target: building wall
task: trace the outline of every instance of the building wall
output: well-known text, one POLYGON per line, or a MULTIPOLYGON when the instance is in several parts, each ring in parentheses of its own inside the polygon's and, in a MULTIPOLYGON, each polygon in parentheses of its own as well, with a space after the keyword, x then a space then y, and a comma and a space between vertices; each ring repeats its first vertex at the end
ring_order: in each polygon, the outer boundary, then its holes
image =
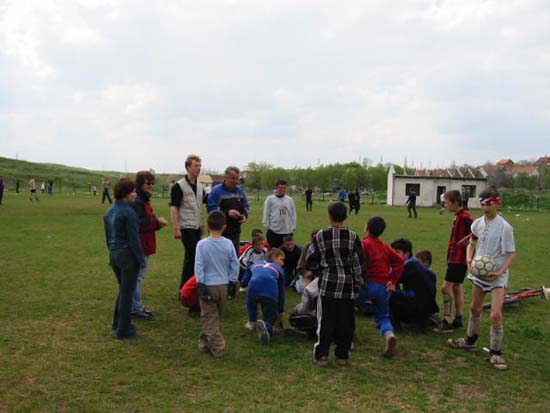
POLYGON ((437 194, 437 190, 438 186, 445 186, 445 191, 454 190, 459 190, 462 194, 462 186, 465 185, 475 186, 475 195, 469 198, 468 206, 474 208, 479 208, 480 206, 478 197, 480 192, 488 186, 486 180, 432 178, 405 177, 393 175, 391 190, 390 193, 390 185, 388 180, 388 205, 404 205, 408 197, 406 193, 406 184, 416 184, 420 185, 420 195, 417 194, 417 206, 422 206, 429 207, 440 203, 437 194))

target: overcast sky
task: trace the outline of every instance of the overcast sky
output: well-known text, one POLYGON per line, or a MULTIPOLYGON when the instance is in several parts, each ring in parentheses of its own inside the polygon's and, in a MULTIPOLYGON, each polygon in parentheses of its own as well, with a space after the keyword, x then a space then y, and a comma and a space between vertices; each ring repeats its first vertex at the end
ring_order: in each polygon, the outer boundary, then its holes
POLYGON ((205 168, 222 171, 230 163, 243 167, 252 160, 286 167, 309 166, 369 158, 375 163, 382 161, 426 167, 445 166, 452 162, 476 164, 508 157, 519 160, 550 154, 550 0, 455 0, 352 1, 250 0, 202 1, 0 0, 0 156, 98 169, 129 171, 152 168, 159 172, 181 172, 186 154, 200 154, 205 168))

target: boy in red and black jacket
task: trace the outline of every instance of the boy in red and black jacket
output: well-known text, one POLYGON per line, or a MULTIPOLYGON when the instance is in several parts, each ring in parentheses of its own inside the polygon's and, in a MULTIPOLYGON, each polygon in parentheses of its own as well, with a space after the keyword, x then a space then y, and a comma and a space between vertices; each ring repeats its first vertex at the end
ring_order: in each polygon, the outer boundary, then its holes
POLYGON ((452 230, 450 236, 447 252, 447 269, 444 282, 442 287, 443 301, 443 322, 434 330, 437 332, 449 332, 455 329, 463 326, 464 297, 463 284, 468 268, 466 262, 466 249, 470 238, 471 230, 471 226, 474 220, 470 213, 462 207, 462 197, 459 191, 454 190, 445 192, 445 208, 449 211, 455 213, 452 230), (453 304, 453 297, 454 301, 455 314, 454 319, 451 316, 453 304))
POLYGON ((365 282, 356 300, 357 305, 369 299, 373 302, 375 311, 375 320, 378 328, 385 341, 384 356, 391 357, 395 354, 396 340, 393 326, 390 319, 390 297, 400 279, 404 264, 403 259, 388 245, 378 238, 384 232, 386 224, 383 218, 379 216, 375 216, 368 220, 365 230, 365 236, 362 241, 362 246, 366 261, 365 282))

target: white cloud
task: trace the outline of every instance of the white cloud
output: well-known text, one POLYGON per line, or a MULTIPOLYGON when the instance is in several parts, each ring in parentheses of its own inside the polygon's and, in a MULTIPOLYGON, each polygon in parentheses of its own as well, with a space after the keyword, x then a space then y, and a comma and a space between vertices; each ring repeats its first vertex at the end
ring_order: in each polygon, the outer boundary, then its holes
POLYGON ((375 1, 371 2, 301 1, 181 1, 161 2, 90 0, 46 2, 22 0, 8 3, 0 11, 0 130, 0 152, 7 157, 17 153, 30 160, 69 163, 93 168, 122 169, 125 161, 130 171, 151 167, 158 171, 181 171, 186 153, 201 153, 206 167, 221 170, 228 164, 243 165, 253 160, 288 166, 357 160, 360 156, 402 163, 405 157, 416 164, 447 165, 450 161, 476 163, 501 157, 535 157, 548 151, 544 144, 550 125, 550 81, 550 48, 547 24, 550 13, 544 2, 536 1, 375 1))

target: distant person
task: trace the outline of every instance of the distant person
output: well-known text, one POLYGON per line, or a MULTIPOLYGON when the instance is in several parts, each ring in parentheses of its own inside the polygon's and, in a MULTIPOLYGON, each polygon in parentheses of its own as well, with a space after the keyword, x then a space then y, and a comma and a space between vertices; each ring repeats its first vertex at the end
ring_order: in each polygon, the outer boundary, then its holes
POLYGON ((223 236, 231 240, 237 253, 239 250, 241 229, 241 225, 245 223, 248 217, 250 207, 244 190, 239 186, 240 180, 240 169, 234 166, 228 166, 225 171, 223 183, 214 187, 208 197, 207 204, 208 213, 217 210, 222 212, 226 215, 227 224, 223 236))
POLYGON ((348 195, 349 209, 350 216, 355 209, 356 207, 356 202, 355 193, 352 191, 350 191, 348 195))
POLYGON ((470 195, 469 190, 465 189, 462 195, 463 199, 463 202, 462 207, 467 210, 469 209, 468 206, 469 199, 470 195))
POLYGON ((92 186, 92 190, 94 198, 97 194, 97 188, 95 184, 93 185, 92 186))
POLYGON ((54 182, 51 178, 48 182, 48 194, 51 196, 53 196, 54 192, 54 182))
POLYGON ((361 285, 365 262, 360 240, 356 233, 346 227, 347 209, 345 204, 341 202, 332 202, 328 208, 330 227, 322 230, 318 231, 308 251, 306 268, 319 277, 319 297, 317 307, 318 339, 314 347, 314 358, 319 367, 328 367, 328 357, 331 344, 335 344, 335 356, 337 365, 347 365, 349 361, 349 354, 355 330, 354 297, 361 285))
POLYGON ((309 188, 305 191, 306 207, 306 211, 312 211, 313 197, 313 192, 311 188, 309 188))
POLYGON ((446 210, 445 203, 445 192, 442 192, 440 196, 440 203, 441 207, 439 211, 439 214, 441 214, 446 210))
POLYGON ((2 203, 4 191, 5 186, 4 181, 2 176, 0 176, 0 206, 2 203))
POLYGON ((106 177, 105 176, 102 182, 103 193, 102 194, 102 204, 104 204, 106 198, 109 202, 109 204, 112 204, 112 200, 109 193, 110 183, 109 179, 106 177))
POLYGON ((404 267, 399 283, 404 287, 392 293, 390 301, 390 312, 392 316, 392 321, 399 325, 404 323, 411 324, 419 330, 423 331, 427 326, 429 318, 432 314, 437 313, 439 309, 436 302, 436 280, 432 277, 432 273, 412 255, 412 243, 406 239, 399 239, 392 242, 391 246, 401 257, 404 261, 404 267))
POLYGON ((369 299, 374 305, 374 314, 377 327, 385 341, 385 348, 383 353, 384 357, 392 357, 395 353, 397 340, 394 333, 394 327, 391 322, 390 313, 390 298, 398 283, 403 270, 403 258, 388 245, 379 238, 383 233, 386 227, 384 219, 379 216, 374 216, 368 220, 365 230, 365 236, 362 241, 362 246, 366 262, 366 269, 365 274, 366 282, 362 287, 356 301, 362 313, 366 312, 362 308, 369 299))
POLYGON ((354 195, 355 205, 354 209, 357 216, 357 213, 358 215, 361 205, 361 196, 359 191, 356 187, 354 195))
POLYGON ((452 190, 445 193, 445 206, 448 211, 455 214, 448 244, 446 262, 447 260, 447 268, 444 282, 441 289, 443 296, 443 319, 441 324, 437 328, 437 332, 449 332, 455 329, 463 327, 464 295, 463 282, 468 271, 468 267, 466 263, 466 252, 471 233, 471 227, 474 220, 472 216, 463 206, 461 195, 458 190, 452 190), (453 307, 453 299, 454 301, 454 317, 452 317, 453 307))
POLYGON ((104 214, 104 222, 106 241, 109 252, 109 260, 118 282, 119 290, 116 302, 112 327, 116 332, 116 339, 125 339, 134 337, 136 333, 135 327, 131 322, 132 294, 135 288, 139 269, 146 267, 146 261, 139 237, 139 221, 134 209, 129 205, 136 200, 136 194, 134 182, 127 178, 121 178, 115 186, 114 193, 116 203, 104 214))
POLYGON ((267 254, 264 260, 257 261, 248 268, 245 273, 242 280, 242 285, 247 288, 247 306, 248 320, 246 327, 249 329, 255 328, 258 335, 258 339, 261 344, 268 344, 274 332, 274 327, 278 321, 282 324, 282 317, 284 313, 285 297, 285 272, 282 268, 284 260, 284 254, 279 248, 272 248, 267 254), (257 320, 257 308, 259 305, 262 310, 263 320, 257 320))
POLYGON ((19 194, 20 188, 20 184, 19 180, 16 180, 15 188, 16 194, 19 194))
POLYGON ((40 185, 40 190, 42 194, 44 193, 46 189, 46 185, 44 181, 42 181, 40 185))
POLYGON ((145 307, 142 300, 142 285, 149 266, 149 257, 156 253, 156 239, 155 232, 167 225, 167 221, 163 218, 157 218, 154 213, 150 201, 155 181, 154 175, 148 171, 141 171, 136 174, 135 182, 137 189, 137 196, 135 201, 131 205, 136 213, 139 221, 139 233, 141 245, 145 256, 145 266, 140 268, 137 278, 136 284, 133 295, 131 313, 133 317, 149 319, 153 316, 152 311, 145 307))
POLYGON ((31 202, 33 197, 34 195, 35 200, 38 201, 39 201, 36 191, 36 183, 33 177, 28 181, 28 185, 30 190, 30 196, 29 198, 31 202))
POLYGON ((345 188, 343 188, 339 191, 338 196, 338 200, 341 202, 345 203, 346 200, 348 196, 348 194, 345 188))
POLYGON ((0 204, 1 206, 5 187, 3 176, 0 176, 0 204))
POLYGON ((236 285, 238 274, 238 262, 234 246, 231 241, 222 236, 225 226, 225 214, 220 211, 213 211, 208 214, 207 222, 210 235, 198 242, 196 250, 195 267, 201 312, 201 323, 202 327, 198 347, 201 352, 209 353, 215 357, 223 357, 225 353, 225 341, 221 331, 221 322, 228 297, 234 297, 236 293, 236 285))
POLYGON ((286 195, 287 187, 287 182, 281 179, 276 182, 274 194, 268 196, 264 203, 263 218, 262 222, 267 231, 266 235, 268 242, 272 248, 279 248, 283 243, 284 236, 292 236, 297 224, 297 217, 295 205, 293 200, 290 196, 286 195))
POLYGON ((415 191, 411 189, 409 193, 408 200, 407 198, 406 204, 408 208, 408 218, 412 217, 411 213, 411 209, 413 211, 415 220, 417 217, 416 204, 416 200, 417 196, 415 191))
POLYGON ((283 238, 283 244, 281 248, 285 256, 284 261, 285 280, 286 286, 288 286, 295 281, 297 267, 301 255, 302 249, 301 247, 297 245, 292 235, 288 235, 283 238))
POLYGON ((202 162, 201 158, 195 155, 188 155, 185 162, 186 175, 172 185, 169 204, 170 208, 170 213, 174 238, 180 240, 185 250, 184 255, 182 268, 178 290, 182 287, 189 278, 194 274, 196 247, 201 238, 204 228, 204 223, 201 214, 201 210, 206 200, 206 195, 204 187, 202 183, 198 182, 198 177, 202 167, 202 162))

